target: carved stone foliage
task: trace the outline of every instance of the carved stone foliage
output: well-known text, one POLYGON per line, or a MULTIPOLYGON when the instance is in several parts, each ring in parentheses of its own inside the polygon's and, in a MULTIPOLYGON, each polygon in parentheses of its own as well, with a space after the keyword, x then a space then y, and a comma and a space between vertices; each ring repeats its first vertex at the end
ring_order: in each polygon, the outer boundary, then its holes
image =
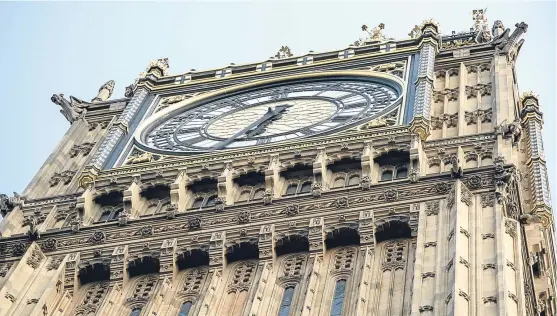
POLYGON ((472 203, 472 195, 470 191, 464 186, 462 186, 461 189, 461 201, 463 202, 468 206, 470 206, 472 203))
POLYGON ((369 190, 371 187, 371 178, 368 176, 366 175, 362 177, 360 181, 360 185, 363 191, 364 190, 369 190))
POLYGON ((321 183, 312 183, 311 186, 311 194, 314 198, 321 197, 322 191, 322 187, 321 183))
POLYGON ((272 203, 273 199, 273 190, 271 189, 266 189, 264 195, 262 199, 264 205, 270 205, 272 203))
POLYGON ((394 241, 389 241, 385 244, 384 249, 382 267, 383 271, 390 270, 404 269, 407 259, 407 242, 404 240, 392 240, 394 241))
POLYGON ((63 183, 65 185, 69 184, 73 178, 77 171, 75 170, 66 170, 59 173, 57 172, 53 174, 49 180, 49 183, 50 187, 53 187, 59 184, 59 183, 63 183))
POLYGON ((249 211, 242 211, 238 213, 237 218, 237 222, 240 224, 244 224, 250 222, 251 216, 251 212, 249 211))
POLYGON ((297 216, 299 213, 299 205, 295 204, 291 204, 284 207, 283 214, 289 217, 297 216))
POLYGON ((0 265, 0 277, 6 277, 6 276, 13 264, 13 262, 9 262, 0 265))
POLYGON ((231 281, 228 285, 228 293, 235 292, 248 291, 255 274, 256 268, 256 263, 252 261, 245 261, 247 262, 242 262, 237 265, 234 270, 231 281))
POLYGON ((448 128, 456 127, 458 123, 458 113, 452 114, 445 114, 447 113, 436 116, 431 116, 431 125, 434 131, 435 130, 442 129, 444 124, 448 128))
POLYGON ((71 158, 78 156, 80 153, 83 157, 84 156, 90 155, 89 154, 96 143, 94 142, 85 142, 81 144, 74 144, 70 150, 69 154, 71 158))
POLYGON ((509 234, 512 238, 516 237, 517 233, 517 225, 515 221, 513 220, 506 219, 505 222, 505 233, 509 234))
POLYGON ((438 215, 440 207, 439 206, 439 201, 429 201, 427 202, 426 203, 426 211, 425 211, 427 216, 438 215))
POLYGON ((477 97, 478 95, 482 96, 491 95, 492 89, 492 87, 490 83, 486 84, 483 84, 479 83, 473 86, 466 86, 465 89, 466 94, 468 99, 477 97))
POLYGON ((480 201, 483 209, 484 208, 485 208, 494 206, 495 196, 495 194, 491 192, 487 192, 489 193, 482 193, 480 196, 480 201))
POLYGON ((41 248, 45 251, 54 251, 56 250, 58 245, 58 241, 54 238, 51 238, 53 237, 47 239, 41 244, 41 248))
POLYGON ((26 263, 34 269, 38 268, 41 262, 45 257, 42 253, 40 249, 36 246, 32 249, 30 256, 27 259, 26 263))
POLYGON ((465 111, 465 120, 467 125, 471 125, 481 123, 490 123, 492 120, 492 109, 481 110, 480 108, 480 110, 472 111, 471 112, 465 111))
POLYGON ((89 236, 88 241, 89 243, 96 244, 104 243, 106 240, 106 236, 104 232, 102 231, 95 231, 89 236))
POLYGON ((451 89, 447 88, 443 90, 439 91, 433 91, 433 94, 435 102, 444 102, 445 96, 450 101, 455 101, 458 99, 459 91, 459 87, 451 89))
POLYGON ((345 247, 340 249, 335 253, 334 257, 333 272, 346 272, 350 271, 354 268, 356 256, 356 252, 355 248, 349 247, 345 247))
POLYGON ((201 226, 201 220, 199 217, 193 216, 188 218, 188 225, 189 229, 193 230, 195 229, 199 229, 201 226))

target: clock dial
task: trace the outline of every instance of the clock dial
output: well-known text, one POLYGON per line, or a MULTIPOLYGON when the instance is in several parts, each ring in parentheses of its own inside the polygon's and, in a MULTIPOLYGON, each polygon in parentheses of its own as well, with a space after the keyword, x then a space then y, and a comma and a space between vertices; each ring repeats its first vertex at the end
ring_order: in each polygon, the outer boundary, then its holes
POLYGON ((195 104, 175 110, 163 120, 156 121, 141 132, 140 143, 155 150, 171 153, 184 153, 201 152, 273 143, 335 132, 364 122, 380 115, 401 101, 401 85, 384 80, 378 80, 373 78, 362 79, 336 79, 300 82, 240 91, 234 94, 225 94, 219 98, 204 102, 200 101, 195 104))

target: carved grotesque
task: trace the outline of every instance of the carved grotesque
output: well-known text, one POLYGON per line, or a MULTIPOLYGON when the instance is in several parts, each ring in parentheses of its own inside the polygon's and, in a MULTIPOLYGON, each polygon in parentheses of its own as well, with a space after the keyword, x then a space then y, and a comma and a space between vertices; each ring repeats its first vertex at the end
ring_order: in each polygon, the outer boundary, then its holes
POLYGON ((223 212, 226 204, 226 199, 220 197, 216 199, 215 206, 215 211, 218 212, 223 212))
POLYGON ((189 229, 199 229, 201 226, 201 222, 200 218, 193 216, 195 217, 192 217, 188 218, 188 225, 189 229))
POLYGON ((118 218, 118 224, 119 226, 123 226, 128 224, 129 215, 130 215, 128 211, 127 210, 123 210, 120 214, 118 218))
POLYGON ((517 120, 509 124, 503 126, 503 133, 504 137, 509 138, 511 138, 513 145, 519 144, 518 143, 522 134, 522 128, 519 121, 517 120))
POLYGON ((273 191, 272 189, 269 189, 265 190, 265 193, 262 199, 264 205, 270 205, 272 203, 273 199, 273 191))
POLYGON ((317 183, 312 183, 311 188, 311 193, 314 198, 321 197, 322 191, 322 187, 321 183, 317 183))
POLYGON ((152 154, 147 152, 142 152, 144 153, 138 153, 127 158, 126 162, 125 160, 125 165, 141 163, 149 162, 152 160, 153 156, 152 154))
POLYGON ((18 193, 14 192, 13 193, 13 197, 8 197, 8 196, 4 194, 0 194, 0 213, 1 213, 3 217, 8 213, 12 211, 16 206, 20 206, 23 202, 24 197, 21 197, 18 193))
POLYGON ((508 185, 515 181, 518 173, 516 167, 512 166, 506 169, 504 167, 504 163, 502 159, 496 159, 495 164, 495 170, 494 179, 496 190, 495 195, 499 204, 504 204, 507 200, 507 189, 508 185))
POLYGON ((463 171, 461 166, 460 165, 460 161, 457 157, 456 155, 452 155, 449 159, 450 159, 451 165, 451 176, 454 178, 461 178, 463 174, 463 171))
POLYGON ((417 168, 412 168, 410 171, 409 175, 409 179, 411 183, 415 183, 419 181, 419 169, 417 168))
POLYGON ((377 26, 370 30, 369 29, 367 25, 362 25, 362 31, 366 31, 369 35, 369 39, 373 41, 378 41, 386 39, 382 32, 385 27, 385 23, 381 23, 377 26))
POLYGON ((125 89, 125 91, 124 96, 128 98, 134 97, 133 96, 134 92, 134 88, 135 88, 133 84, 128 86, 125 89))
POLYGON ((96 97, 92 99, 92 102, 103 102, 109 99, 112 94, 114 88, 115 82, 111 80, 102 85, 101 88, 100 88, 96 97))
POLYGON ((505 30, 502 21, 498 20, 496 20, 493 25, 492 30, 492 34, 494 38, 497 38, 503 34, 505 30))
POLYGON ((74 218, 71 220, 70 224, 72 232, 77 232, 79 231, 82 224, 82 221, 79 215, 77 213, 74 218))
POLYGON ((364 190, 369 190, 371 186, 371 181, 370 177, 366 175, 367 176, 363 176, 360 181, 360 185, 363 191, 364 190))
POLYGON ((166 217, 167 219, 171 219, 175 218, 176 214, 176 208, 175 206, 171 206, 166 209, 166 217))
POLYGON ((25 217, 24 221, 23 226, 28 226, 28 230, 26 234, 30 240, 35 240, 40 238, 40 233, 38 229, 38 225, 36 217, 32 216, 27 216, 29 217, 25 217))
POLYGON ((63 94, 53 94, 51 98, 52 102, 59 105, 61 108, 60 112, 62 113, 67 120, 71 123, 83 117, 87 111, 87 104, 84 102, 70 95, 70 100, 65 99, 63 94))

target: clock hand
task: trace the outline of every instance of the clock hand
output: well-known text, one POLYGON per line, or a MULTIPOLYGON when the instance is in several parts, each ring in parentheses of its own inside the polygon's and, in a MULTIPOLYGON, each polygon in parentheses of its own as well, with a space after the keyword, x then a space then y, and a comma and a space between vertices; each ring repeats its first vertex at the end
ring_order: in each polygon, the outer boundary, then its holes
POLYGON ((265 126, 268 121, 273 120, 288 108, 292 105, 280 105, 273 109, 269 107, 267 113, 259 119, 238 132, 229 138, 221 142, 214 146, 214 149, 221 149, 223 148, 232 142, 237 138, 253 130, 256 130, 263 126, 265 126))

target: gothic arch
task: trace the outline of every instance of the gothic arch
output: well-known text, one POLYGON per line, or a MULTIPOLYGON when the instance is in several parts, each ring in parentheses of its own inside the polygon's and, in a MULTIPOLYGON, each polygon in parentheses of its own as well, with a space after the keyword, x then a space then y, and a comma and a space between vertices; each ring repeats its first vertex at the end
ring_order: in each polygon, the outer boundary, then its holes
POLYGON ((339 247, 354 245, 360 245, 360 235, 358 229, 358 225, 354 223, 348 224, 349 223, 330 227, 326 229, 326 236, 325 241, 326 249, 331 249, 339 247))
POLYGON ((246 260, 255 259, 259 259, 259 251, 258 244, 257 240, 252 240, 248 241, 242 241, 235 243, 230 244, 226 249, 226 254, 225 252, 226 259, 228 264, 235 262, 246 260))
POLYGON ((205 266, 209 266, 209 255, 206 249, 200 248, 196 248, 192 249, 189 249, 177 255, 176 264, 179 271, 183 270, 205 266))
POLYGON ((309 251, 309 241, 307 235, 307 231, 305 234, 301 233, 295 233, 281 236, 276 240, 275 245, 275 250, 277 257, 288 254, 300 252, 305 252, 309 251))
POLYGON ((388 240, 402 238, 412 238, 412 230, 408 223, 409 219, 407 218, 400 218, 387 221, 378 221, 376 224, 375 234, 375 238, 377 243, 388 240))

